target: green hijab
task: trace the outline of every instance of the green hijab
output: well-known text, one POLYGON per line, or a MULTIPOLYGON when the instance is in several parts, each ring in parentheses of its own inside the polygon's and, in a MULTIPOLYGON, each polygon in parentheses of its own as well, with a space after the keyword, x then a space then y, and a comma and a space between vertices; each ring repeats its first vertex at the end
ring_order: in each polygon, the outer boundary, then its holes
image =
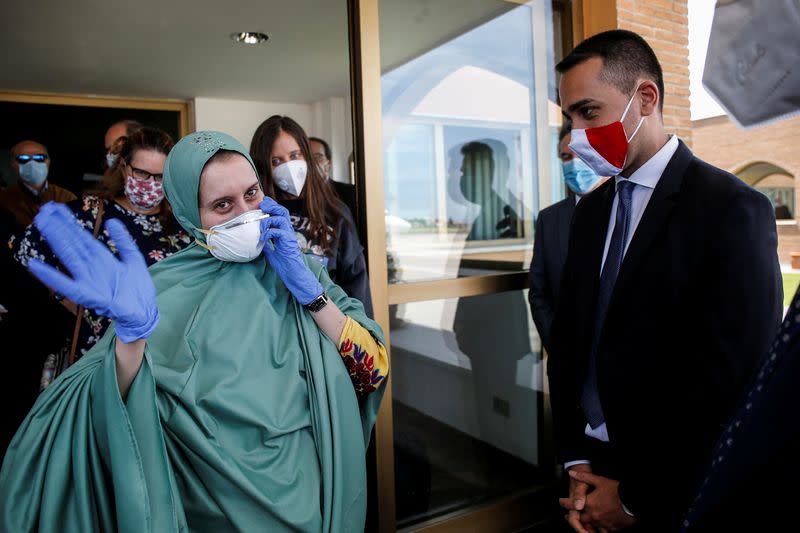
MULTIPOLYGON (((93 349, 45 390, 13 440, 0 473, 0 530, 165 532, 172 531, 363 531, 366 509, 365 451, 385 386, 359 402, 335 344, 325 337, 262 257, 249 263, 225 263, 213 258, 205 248, 195 244, 151 267, 162 319, 145 349, 145 360, 123 404, 116 381, 113 327, 93 349)), ((232 137, 218 132, 200 132, 187 136, 176 145, 165 164, 164 189, 180 224, 198 238, 202 237, 197 203, 200 173, 208 160, 220 150, 234 150, 251 161, 245 148, 232 137)), ((319 264, 312 260, 306 261, 336 305, 383 343, 380 328, 365 315, 361 303, 346 296, 319 264)))
POLYGON ((173 209, 174 215, 184 229, 197 238, 203 239, 204 235, 200 230, 201 224, 198 204, 200 180, 200 175, 207 162, 221 150, 237 152, 246 158, 257 176, 256 167, 247 150, 234 138, 224 133, 209 131, 201 131, 189 135, 180 140, 171 152, 165 164, 163 184, 165 194, 173 209))

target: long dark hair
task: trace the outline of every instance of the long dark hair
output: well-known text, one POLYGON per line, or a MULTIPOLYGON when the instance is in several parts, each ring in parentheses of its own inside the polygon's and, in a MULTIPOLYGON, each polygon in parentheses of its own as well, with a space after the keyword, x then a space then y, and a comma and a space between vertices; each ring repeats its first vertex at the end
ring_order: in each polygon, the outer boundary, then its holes
POLYGON ((262 183, 264 193, 278 201, 290 199, 290 196, 273 186, 271 156, 273 144, 281 132, 291 135, 298 144, 308 167, 306 183, 299 196, 303 202, 309 218, 309 229, 313 239, 319 239, 326 254, 331 253, 331 245, 336 237, 336 230, 344 218, 344 214, 337 196, 327 179, 322 177, 312 156, 307 135, 301 126, 288 116, 273 115, 263 122, 256 131, 251 142, 250 153, 262 183))
MULTIPOLYGON (((109 201, 124 196, 126 177, 125 165, 130 163, 135 152, 141 150, 154 151, 168 155, 174 145, 174 141, 169 134, 160 129, 148 127, 142 127, 131 134, 117 139, 110 148, 110 153, 117 155, 115 163, 107 170, 99 187, 91 193, 109 201)), ((174 226, 174 219, 170 205, 165 196, 161 203, 158 216, 163 228, 171 230, 174 226)))

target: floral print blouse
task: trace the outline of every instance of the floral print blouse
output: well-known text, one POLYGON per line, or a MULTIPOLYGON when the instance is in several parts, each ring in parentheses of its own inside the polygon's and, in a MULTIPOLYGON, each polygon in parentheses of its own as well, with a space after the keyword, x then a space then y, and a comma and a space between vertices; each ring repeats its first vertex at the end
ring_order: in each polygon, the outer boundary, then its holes
MULTIPOLYGON (((88 231, 93 232, 100 203, 104 203, 103 224, 113 218, 120 220, 134 239, 143 255, 148 267, 179 251, 191 243, 191 238, 176 222, 170 231, 165 230, 158 215, 145 215, 134 212, 111 200, 101 199, 96 196, 88 195, 67 204, 74 214, 78 223, 88 231)), ((25 267, 30 259, 37 259, 52 265, 59 265, 58 261, 33 223, 27 227, 18 244, 12 243, 15 259, 25 267)), ((101 338, 112 321, 85 308, 76 353, 77 357, 82 356, 101 338)), ((116 253, 116 249, 104 226, 99 233, 97 239, 107 246, 112 252, 116 253)), ((71 339, 66 339, 63 350, 68 353, 71 346, 71 339)))

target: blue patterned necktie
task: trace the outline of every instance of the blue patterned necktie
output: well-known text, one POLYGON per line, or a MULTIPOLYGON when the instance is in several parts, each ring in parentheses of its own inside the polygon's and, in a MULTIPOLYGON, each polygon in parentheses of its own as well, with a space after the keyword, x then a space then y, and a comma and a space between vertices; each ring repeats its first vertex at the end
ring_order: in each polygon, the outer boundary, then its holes
POLYGON ((581 406, 587 421, 593 430, 604 423, 604 418, 598 392, 596 368, 596 352, 606 313, 617 277, 619 273, 630 228, 632 200, 632 195, 635 184, 623 178, 617 185, 618 201, 615 219, 615 224, 612 236, 601 275, 595 317, 595 325, 587 375, 581 398, 581 406))
MULTIPOLYGON (((698 510, 704 506, 704 492, 710 481, 715 477, 734 447, 737 437, 742 429, 748 422, 752 413, 756 411, 764 395, 764 391, 769 387, 771 378, 775 375, 776 369, 787 356, 795 358, 800 351, 800 289, 795 294, 790 308, 772 345, 768 354, 726 429, 720 437, 715 447, 712 457, 711 467, 694 501, 689 510, 681 531, 686 531, 696 522, 698 510)), ((768 490, 769 486, 763 489, 768 490)))

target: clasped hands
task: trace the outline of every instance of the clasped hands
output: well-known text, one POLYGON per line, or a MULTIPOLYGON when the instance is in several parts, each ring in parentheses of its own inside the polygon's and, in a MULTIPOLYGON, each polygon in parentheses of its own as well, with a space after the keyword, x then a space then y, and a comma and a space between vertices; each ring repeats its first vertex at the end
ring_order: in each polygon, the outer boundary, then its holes
POLYGON ((578 464, 571 467, 568 472, 570 479, 568 497, 559 499, 560 505, 568 511, 565 519, 574 530, 580 533, 602 533, 622 530, 636 523, 636 518, 629 515, 625 512, 618 491, 619 481, 593 474, 589 464, 578 464))

